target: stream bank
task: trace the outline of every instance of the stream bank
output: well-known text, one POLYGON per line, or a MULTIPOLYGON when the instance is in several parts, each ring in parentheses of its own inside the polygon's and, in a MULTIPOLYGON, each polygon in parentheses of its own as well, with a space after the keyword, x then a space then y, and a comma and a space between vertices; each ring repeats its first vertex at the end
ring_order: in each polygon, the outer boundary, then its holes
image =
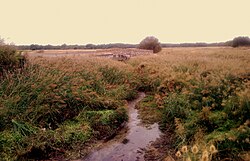
POLYGON ((119 134, 113 139, 107 142, 102 145, 97 149, 91 153, 85 158, 82 160, 91 161, 134 161, 138 160, 139 161, 143 161, 146 148, 158 138, 160 138, 161 132, 159 129, 159 124, 155 123, 147 127, 143 126, 141 123, 141 121, 138 116, 138 111, 135 107, 137 103, 138 103, 145 97, 145 93, 139 93, 139 97, 136 99, 128 103, 128 110, 129 120, 127 125, 127 129, 125 133, 126 134, 119 134))

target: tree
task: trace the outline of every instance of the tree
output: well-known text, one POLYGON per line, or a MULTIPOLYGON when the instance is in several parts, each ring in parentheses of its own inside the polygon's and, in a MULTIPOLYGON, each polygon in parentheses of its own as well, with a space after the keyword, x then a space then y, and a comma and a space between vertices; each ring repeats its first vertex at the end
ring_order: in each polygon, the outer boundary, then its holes
POLYGON ((250 38, 248 37, 243 37, 239 36, 241 37, 237 37, 233 39, 232 43, 232 47, 246 46, 250 46, 250 38))
POLYGON ((86 47, 86 49, 95 49, 95 45, 93 44, 87 44, 86 47))
POLYGON ((154 36, 151 36, 147 37, 141 41, 138 47, 140 49, 153 50, 154 53, 157 53, 161 51, 162 49, 161 45, 157 38, 153 37, 154 36))

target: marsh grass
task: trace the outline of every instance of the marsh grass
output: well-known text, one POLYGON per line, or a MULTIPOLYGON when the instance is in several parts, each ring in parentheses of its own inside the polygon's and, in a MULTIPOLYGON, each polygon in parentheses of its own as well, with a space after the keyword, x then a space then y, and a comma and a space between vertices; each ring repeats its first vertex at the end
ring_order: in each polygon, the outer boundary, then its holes
MULTIPOLYGON (((238 159, 249 152, 250 116, 249 96, 250 78, 250 59, 249 48, 168 48, 155 55, 133 57, 125 63, 103 58, 99 58, 90 56, 57 58, 30 57, 29 62, 23 70, 8 74, 0 82, 0 157, 5 160, 49 159, 59 155, 65 158, 74 159, 82 157, 78 152, 83 150, 87 145, 92 144, 93 140, 106 138, 111 135, 128 119, 125 108, 126 101, 134 99, 137 95, 137 91, 143 91, 148 94, 137 107, 141 112, 143 117, 148 119, 147 123, 160 122, 162 129, 169 127, 175 134, 173 148, 181 150, 182 146, 187 146, 188 152, 196 151, 192 148, 195 144, 199 149, 197 153, 200 158, 205 148, 209 151, 210 145, 215 145, 217 152, 212 157, 213 161, 227 158, 238 159)), ((192 160, 192 156, 185 158, 192 160)), ((186 150, 182 149, 181 154, 186 150)))
POLYGON ((102 59, 87 57, 82 59, 70 58, 30 58, 29 63, 24 71, 6 75, 8 76, 0 81, 0 105, 1 109, 0 114, 0 144, 0 155, 3 160, 47 159, 56 155, 62 155, 74 158, 71 154, 72 148, 74 152, 83 147, 85 143, 95 139, 101 139, 109 136, 127 120, 127 114, 124 108, 126 104, 126 100, 130 100, 136 97, 136 91, 140 82, 136 75, 132 72, 132 68, 126 64, 117 62, 107 59, 102 59))
MULTIPOLYGON (((156 110, 151 112, 157 113, 160 108, 162 112, 161 128, 171 128, 175 134, 175 143, 173 146, 177 149, 183 146, 196 144, 197 145, 215 145, 218 151, 215 155, 203 158, 205 160, 219 160, 227 158, 235 160, 240 160, 240 155, 249 152, 249 141, 250 129, 249 122, 250 118, 249 93, 249 83, 250 79, 249 75, 250 67, 249 63, 250 61, 249 48, 241 48, 237 49, 227 48, 170 48, 164 50, 157 55, 153 55, 146 57, 142 56, 135 59, 131 59, 129 63, 134 66, 139 66, 143 62, 144 73, 148 73, 148 78, 152 83, 154 79, 160 82, 155 88, 154 92, 149 93, 153 99, 147 104, 157 104, 156 110), (202 135, 199 137, 195 136, 202 135)), ((196 160, 203 159, 201 152, 199 159, 187 156, 183 159, 196 160)), ((151 107, 145 108, 141 107, 141 111, 153 109, 151 107)))

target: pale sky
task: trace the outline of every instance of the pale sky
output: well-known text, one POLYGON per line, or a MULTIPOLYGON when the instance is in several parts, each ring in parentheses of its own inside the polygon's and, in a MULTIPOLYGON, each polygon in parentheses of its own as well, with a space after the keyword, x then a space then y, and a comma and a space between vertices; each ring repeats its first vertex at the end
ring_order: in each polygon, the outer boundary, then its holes
POLYGON ((0 36, 7 42, 13 42, 18 45, 23 44, 64 44, 83 44, 92 43, 96 44, 109 43, 138 43, 147 36, 156 36, 161 42, 168 43, 199 42, 217 42, 230 40, 237 36, 250 36, 250 0, 0 0, 0 36))

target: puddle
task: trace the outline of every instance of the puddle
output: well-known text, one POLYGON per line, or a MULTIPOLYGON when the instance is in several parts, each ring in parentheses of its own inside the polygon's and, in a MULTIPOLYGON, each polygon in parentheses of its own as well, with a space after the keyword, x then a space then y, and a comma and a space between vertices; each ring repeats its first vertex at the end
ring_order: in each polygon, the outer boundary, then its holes
POLYGON ((144 159, 144 149, 152 142, 159 138, 161 133, 157 124, 156 123, 148 127, 141 125, 140 120, 138 117, 138 111, 139 110, 135 109, 135 105, 145 97, 145 93, 140 93, 138 98, 135 100, 128 103, 129 110, 128 115, 129 113, 128 132, 123 137, 118 139, 114 138, 113 141, 108 142, 103 144, 102 148, 93 152, 83 160, 90 161, 143 161, 144 159))

